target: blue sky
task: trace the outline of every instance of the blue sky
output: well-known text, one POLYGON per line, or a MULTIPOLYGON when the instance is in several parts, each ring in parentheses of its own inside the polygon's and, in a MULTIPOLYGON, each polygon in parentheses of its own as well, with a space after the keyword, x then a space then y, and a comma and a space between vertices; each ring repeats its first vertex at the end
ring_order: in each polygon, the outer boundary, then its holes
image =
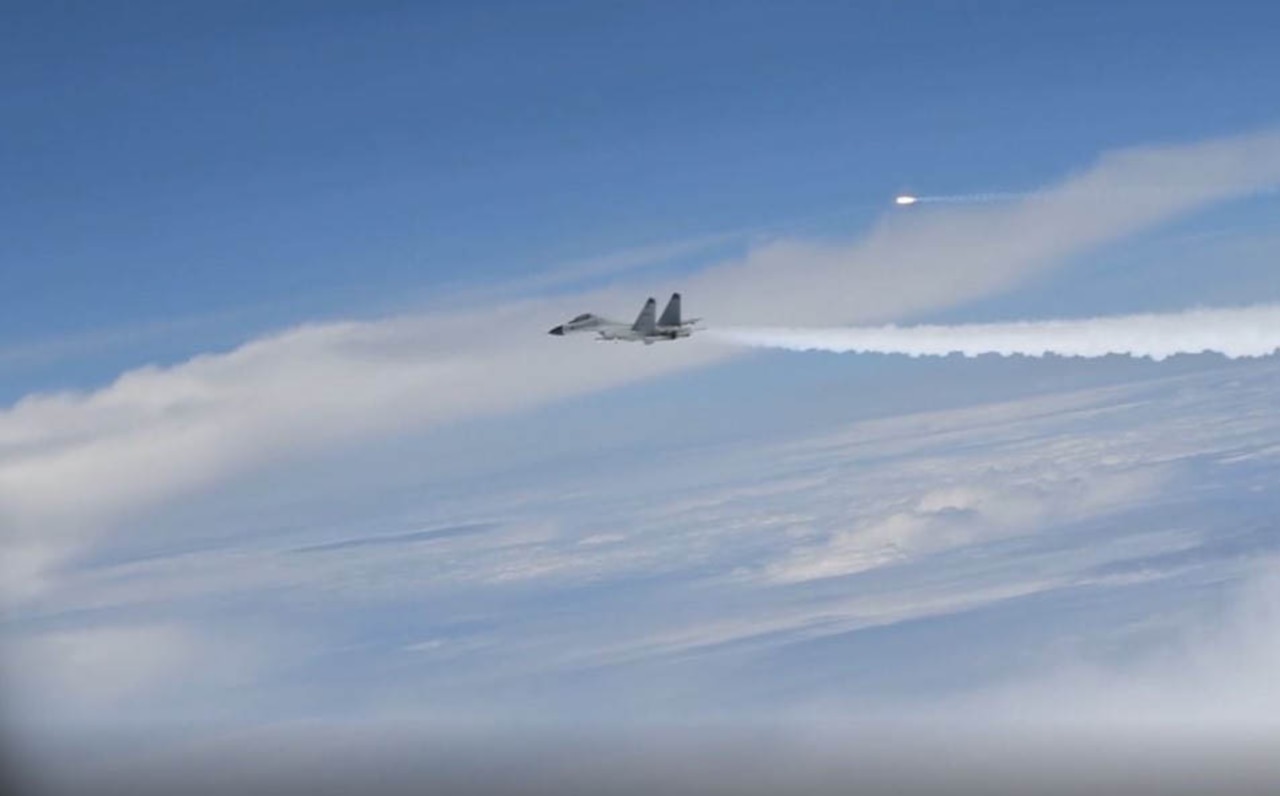
POLYGON ((342 725, 410 720, 440 727, 737 720, 809 726, 854 716, 1113 722, 1118 718, 1224 728, 1275 722, 1279 576, 1275 549, 1280 439, 1275 358, 935 358, 748 350, 708 335, 652 347, 549 337, 546 328, 584 310, 629 318, 646 296, 683 290, 686 310, 714 327, 1029 321, 1280 302, 1280 108, 1275 99, 1280 11, 1273 3, 984 2, 604 4, 600 3, 44 3, 9 9, 0 38, 0 519, 4 733, 61 765, 68 751, 145 750, 182 725, 193 742, 302 722, 342 725), (898 192, 955 196, 1010 190, 1022 198, 893 207, 898 192))
MULTIPOLYGON (((824 218, 822 232, 859 230, 900 189, 945 193, 1039 186, 1115 146, 1201 138, 1273 123, 1274 30, 1280 15, 1270 3, 867 3, 743 3, 529 6, 522 4, 228 4, 34 4, 11 13, 3 49, 5 117, 0 210, 9 221, 0 256, 6 278, 1 332, 11 345, 125 326, 204 316, 210 341, 223 344, 239 325, 263 326, 429 298, 437 286, 458 281, 485 283, 539 271, 560 262, 713 233, 824 218)), ((185 333, 188 348, 203 343, 198 332, 185 333)))

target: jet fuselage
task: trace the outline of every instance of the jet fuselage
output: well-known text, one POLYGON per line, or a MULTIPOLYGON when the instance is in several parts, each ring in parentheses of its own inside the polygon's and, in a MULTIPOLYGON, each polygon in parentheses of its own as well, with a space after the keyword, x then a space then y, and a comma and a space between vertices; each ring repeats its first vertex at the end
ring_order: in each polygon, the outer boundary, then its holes
POLYGON ((680 293, 672 296, 660 319, 655 320, 656 301, 652 298, 648 299, 635 323, 629 325, 589 313, 582 314, 565 323, 550 329, 549 334, 560 336, 579 333, 595 333, 598 340, 627 341, 641 341, 647 345, 657 341, 678 339, 690 336, 697 319, 682 321, 680 317, 681 309, 680 293))

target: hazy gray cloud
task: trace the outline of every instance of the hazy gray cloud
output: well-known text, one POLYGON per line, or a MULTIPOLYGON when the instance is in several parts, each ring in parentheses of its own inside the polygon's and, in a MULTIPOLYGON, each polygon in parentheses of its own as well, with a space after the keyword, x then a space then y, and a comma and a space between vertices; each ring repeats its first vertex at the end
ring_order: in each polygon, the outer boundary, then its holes
POLYGON ((1274 673, 1280 669, 1280 561, 1263 557, 1251 565, 1251 571, 1232 588, 1226 600, 1217 600, 1186 618, 1171 638, 1142 653, 1119 660, 1093 660, 1084 654, 1064 655, 1047 670, 1025 679, 976 692, 939 706, 939 711, 959 711, 975 719, 1025 725, 1133 727, 1165 732, 1191 729, 1216 732, 1267 729, 1280 731, 1280 686, 1274 673))
POLYGON ((5 675, 6 720, 28 726, 91 723, 106 719, 130 724, 179 717, 194 704, 200 704, 203 719, 218 711, 208 694, 218 692, 224 701, 230 690, 253 681, 267 664, 279 635, 275 639, 226 628, 214 633, 209 627, 197 629, 182 621, 145 621, 47 629, 5 640, 0 663, 5 675))

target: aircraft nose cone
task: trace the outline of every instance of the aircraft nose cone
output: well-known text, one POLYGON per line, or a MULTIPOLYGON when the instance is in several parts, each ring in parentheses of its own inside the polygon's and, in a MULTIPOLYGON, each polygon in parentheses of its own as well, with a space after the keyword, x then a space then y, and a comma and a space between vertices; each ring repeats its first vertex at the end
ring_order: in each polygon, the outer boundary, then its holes
POLYGON ((559 336, 563 336, 565 332, 564 325, 560 325, 553 328, 549 331, 549 334, 559 336))

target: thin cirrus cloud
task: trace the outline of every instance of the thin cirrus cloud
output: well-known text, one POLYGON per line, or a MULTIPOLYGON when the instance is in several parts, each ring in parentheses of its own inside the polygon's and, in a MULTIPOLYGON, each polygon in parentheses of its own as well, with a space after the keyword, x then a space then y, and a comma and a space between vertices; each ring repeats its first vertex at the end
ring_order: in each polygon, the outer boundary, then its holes
MULTIPOLYGON (((490 307, 368 321, 305 325, 252 341, 229 352, 200 355, 175 366, 133 369, 97 391, 29 395, 0 414, 0 516, 8 540, 4 575, 10 598, 37 594, 52 566, 122 515, 192 492, 228 476, 342 443, 534 406, 726 359, 739 352, 708 340, 677 346, 596 345, 548 338, 544 329, 583 308, 629 307, 659 286, 643 282, 570 296, 512 301, 490 307)), ((1086 171, 1008 206, 944 209, 926 216, 888 216, 863 239, 841 244, 781 239, 681 280, 686 295, 697 296, 699 314, 725 324, 876 322, 939 308, 1002 290, 1079 252, 1206 206, 1280 184, 1280 132, 1269 131, 1188 145, 1135 148, 1106 155, 1086 171)))

